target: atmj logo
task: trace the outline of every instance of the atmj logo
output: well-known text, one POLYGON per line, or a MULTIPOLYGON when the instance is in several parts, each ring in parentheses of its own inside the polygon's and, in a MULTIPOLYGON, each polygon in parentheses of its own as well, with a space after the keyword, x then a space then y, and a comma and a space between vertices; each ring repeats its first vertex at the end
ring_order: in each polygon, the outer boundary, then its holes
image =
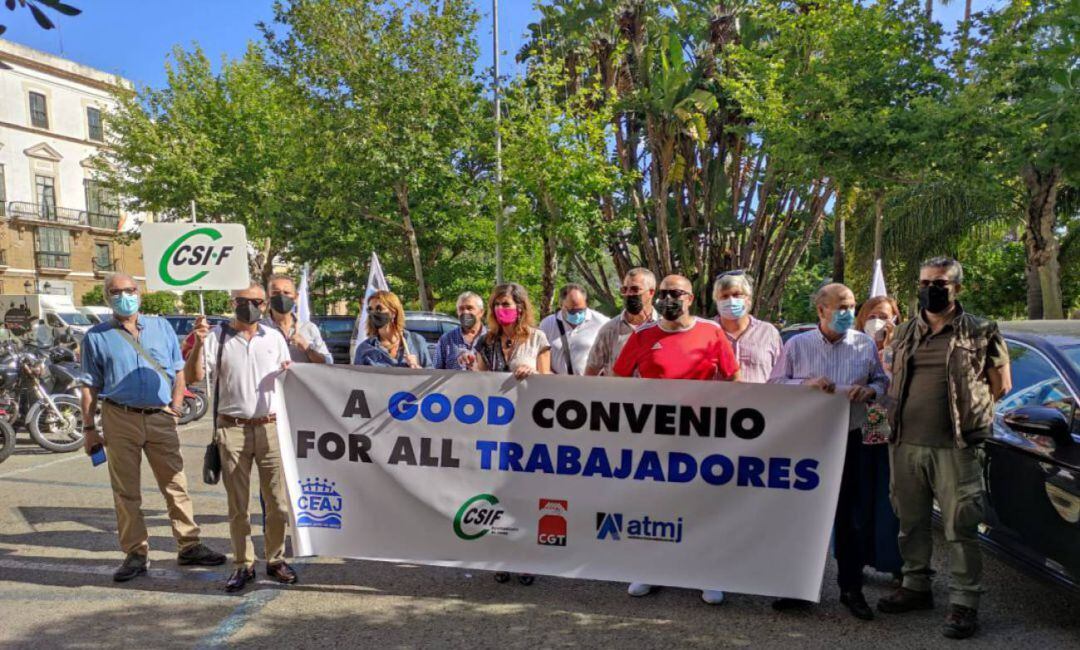
POLYGON ((310 527, 340 529, 342 522, 342 498, 335 488, 335 483, 325 481, 318 478, 310 478, 305 481, 300 481, 301 494, 297 501, 297 527, 310 527))
POLYGON ((490 533, 496 536, 507 536, 518 528, 503 523, 506 510, 499 503, 498 498, 490 494, 478 494, 466 500, 459 508, 454 518, 453 527, 454 533, 461 539, 468 541, 477 540, 490 533))
POLYGON ((160 261, 159 274, 163 281, 172 286, 184 286, 197 281, 209 273, 208 266, 219 266, 232 254, 234 246, 229 245, 217 246, 213 244, 187 243, 197 236, 209 238, 213 242, 224 237, 216 228, 204 227, 187 232, 179 237, 167 248, 160 261), (204 269, 184 278, 178 278, 173 273, 173 268, 193 270, 200 267, 204 269))
POLYGON ((627 539, 681 543, 683 535, 683 521, 680 516, 674 521, 663 521, 651 518, 647 515, 640 518, 626 518, 620 513, 606 513, 598 512, 596 517, 597 539, 602 540, 606 539, 619 540, 625 535, 627 539))
POLYGON ((565 516, 569 501, 563 500, 539 499, 539 509, 541 514, 538 525, 538 532, 537 543, 541 545, 566 547, 567 542, 567 524, 565 516))

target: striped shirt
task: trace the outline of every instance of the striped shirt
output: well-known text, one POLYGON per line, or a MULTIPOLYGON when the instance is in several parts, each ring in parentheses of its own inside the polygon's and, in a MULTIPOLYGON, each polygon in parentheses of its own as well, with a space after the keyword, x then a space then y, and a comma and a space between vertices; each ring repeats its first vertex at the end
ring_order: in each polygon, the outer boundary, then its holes
MULTIPOLYGON (((885 395, 889 380, 881 365, 876 345, 873 339, 864 333, 850 328, 837 342, 829 342, 819 328, 792 337, 784 346, 769 379, 769 383, 788 384, 801 384, 804 380, 823 376, 836 384, 838 388, 854 386, 867 386, 875 390, 877 399, 885 395)), ((851 402, 848 430, 858 429, 866 420, 866 403, 851 402)))

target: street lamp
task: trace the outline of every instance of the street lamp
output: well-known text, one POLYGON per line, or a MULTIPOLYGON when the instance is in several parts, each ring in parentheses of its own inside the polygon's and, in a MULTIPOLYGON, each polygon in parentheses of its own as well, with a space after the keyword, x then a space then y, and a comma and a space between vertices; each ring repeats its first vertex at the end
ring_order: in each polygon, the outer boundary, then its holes
POLYGON ((26 280, 23 285, 24 287, 25 293, 30 294, 33 287, 33 283, 31 281, 27 280, 26 280))
POLYGON ((49 294, 50 292, 51 286, 50 282, 46 281, 43 286, 43 293, 45 294, 49 294))

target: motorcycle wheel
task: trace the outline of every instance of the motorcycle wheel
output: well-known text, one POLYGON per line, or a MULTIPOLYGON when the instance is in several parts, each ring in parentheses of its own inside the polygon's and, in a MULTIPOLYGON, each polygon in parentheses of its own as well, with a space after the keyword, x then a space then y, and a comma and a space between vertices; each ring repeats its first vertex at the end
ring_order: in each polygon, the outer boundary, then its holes
POLYGON ((195 415, 193 420, 198 420, 205 416, 208 411, 209 405, 208 399, 202 393, 195 393, 195 415))
POLYGON ((44 402, 40 401, 32 406, 26 418, 27 426, 34 441, 44 448, 54 452, 71 452, 83 447, 82 417, 80 400, 67 395, 53 395, 52 399, 60 413, 59 419, 44 402))
POLYGON ((182 425, 194 421, 196 417, 197 398, 185 396, 182 403, 179 417, 177 422, 182 425))
POLYGON ((0 464, 15 452, 16 440, 16 433, 12 426, 5 420, 0 419, 0 464))

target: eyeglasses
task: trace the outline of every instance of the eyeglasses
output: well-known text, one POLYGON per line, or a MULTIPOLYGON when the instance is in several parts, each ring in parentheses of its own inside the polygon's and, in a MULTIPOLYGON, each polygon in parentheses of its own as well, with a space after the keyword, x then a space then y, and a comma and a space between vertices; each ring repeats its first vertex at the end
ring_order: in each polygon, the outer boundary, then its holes
POLYGON ((919 286, 923 288, 928 287, 932 285, 939 288, 944 288, 948 287, 951 283, 951 281, 946 279, 939 279, 935 280, 919 280, 919 286))
POLYGON ((684 296, 693 295, 689 292, 678 289, 662 289, 656 292, 657 297, 661 299, 670 298, 678 299, 684 296))
POLYGON ((111 296, 118 296, 122 294, 129 295, 134 295, 138 292, 136 287, 125 287, 121 288, 113 288, 108 291, 111 296))
POLYGON ((250 304, 258 308, 260 308, 265 304, 265 300, 261 299, 246 298, 242 297, 236 297, 235 300, 235 304, 238 306, 246 304, 250 304))
POLYGON ((746 271, 743 269, 736 269, 722 272, 717 275, 715 279, 719 279, 723 277, 732 276, 741 276, 746 275, 746 271))

